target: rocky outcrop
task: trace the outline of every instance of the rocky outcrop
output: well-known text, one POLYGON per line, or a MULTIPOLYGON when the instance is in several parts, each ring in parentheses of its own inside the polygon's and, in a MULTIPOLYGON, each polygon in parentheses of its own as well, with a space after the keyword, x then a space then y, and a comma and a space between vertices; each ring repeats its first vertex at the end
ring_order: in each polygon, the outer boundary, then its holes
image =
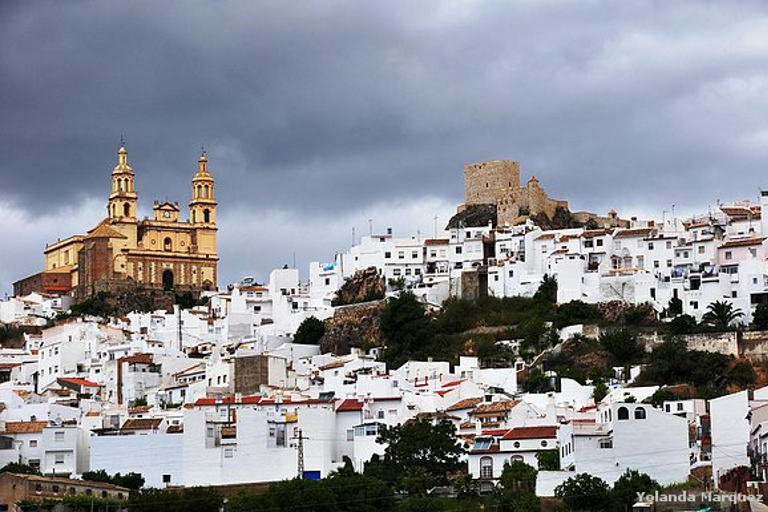
POLYGON ((380 300, 372 302, 345 306, 337 308, 333 317, 325 321, 325 334, 320 342, 321 352, 331 352, 337 355, 349 354, 352 348, 358 348, 366 351, 374 347, 380 347, 384 345, 383 337, 381 333, 380 322, 380 313, 386 301, 380 300))
POLYGON ((463 227, 485 227, 490 224, 496 227, 497 221, 497 207, 493 204, 479 204, 475 205, 469 205, 463 210, 455 214, 448 222, 446 229, 453 229, 463 227))
POLYGON ((386 289, 386 283, 384 277, 379 274, 378 270, 374 267, 369 267, 362 270, 358 270, 354 275, 346 280, 332 302, 333 306, 337 306, 367 302, 384 298, 386 289))

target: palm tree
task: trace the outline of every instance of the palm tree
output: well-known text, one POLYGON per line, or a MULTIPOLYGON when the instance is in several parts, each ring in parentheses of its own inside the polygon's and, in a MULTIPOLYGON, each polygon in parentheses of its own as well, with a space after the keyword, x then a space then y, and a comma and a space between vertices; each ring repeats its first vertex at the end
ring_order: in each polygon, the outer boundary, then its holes
POLYGON ((732 303, 725 301, 716 301, 707 305, 707 311, 702 318, 702 323, 721 331, 727 330, 732 323, 745 315, 739 308, 734 308, 732 303))

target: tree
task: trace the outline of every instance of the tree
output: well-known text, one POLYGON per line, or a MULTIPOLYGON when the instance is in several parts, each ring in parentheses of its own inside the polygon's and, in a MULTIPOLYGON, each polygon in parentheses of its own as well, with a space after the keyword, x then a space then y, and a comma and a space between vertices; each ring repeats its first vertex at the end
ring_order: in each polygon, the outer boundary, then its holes
POLYGON ((103 469, 92 471, 87 471, 82 474, 82 479, 88 481, 109 483, 134 490, 137 490, 142 488, 145 482, 144 478, 140 473, 132 472, 127 473, 124 475, 118 472, 113 476, 111 476, 103 469))
POLYGON ((378 463, 381 467, 377 468, 375 463, 366 465, 365 475, 379 474, 400 488, 404 488, 407 482, 410 494, 422 494, 430 487, 437 485, 447 485, 450 474, 463 470, 464 466, 461 460, 464 450, 457 442, 454 424, 445 418, 434 423, 427 418, 417 418, 392 427, 380 426, 377 443, 387 445, 383 457, 378 463))
POLYGON ((757 376, 751 364, 745 361, 738 361, 728 374, 728 379, 731 383, 741 387, 746 387, 754 384, 757 376))
POLYGON ((518 491, 526 490, 530 492, 535 490, 536 477, 538 472, 537 469, 529 465, 522 461, 514 461, 510 462, 505 462, 499 479, 499 483, 504 489, 518 491))
POLYGON ((315 345, 319 344, 320 340, 325 335, 325 326, 322 321, 313 316, 310 316, 303 321, 299 326, 293 338, 294 343, 300 344, 315 345))
POLYGON ((610 512, 611 499, 609 487, 607 483, 598 477, 595 477, 585 473, 581 473, 567 480, 555 488, 555 495, 563 500, 570 509, 575 511, 610 512))
POLYGON ((389 299, 380 314, 381 331, 388 344, 381 358, 394 366, 398 366, 406 361, 427 341, 431 338, 432 334, 430 319, 426 316, 424 306, 412 292, 406 291, 389 299))
POLYGON ((636 501, 638 493, 650 493, 656 490, 660 489, 660 485, 648 475, 634 470, 628 469, 614 484, 612 494, 614 502, 623 512, 629 512, 636 501))
POLYGON ((536 453, 536 457, 538 464, 538 469, 542 471, 556 471, 560 470, 560 457, 559 450, 544 450, 536 453))
POLYGON ((753 316, 752 327, 755 330, 768 330, 768 302, 762 302, 757 305, 753 316))
POLYGON ((562 304, 558 306, 556 316, 555 325, 559 328, 565 327, 570 325, 594 323, 598 322, 604 318, 597 306, 593 304, 589 304, 579 300, 574 300, 567 303, 562 304))
POLYGON ((11 462, 0 468, 0 473, 5 473, 5 472, 21 474, 40 475, 40 471, 28 465, 13 462, 11 462))
POLYGON ((217 489, 210 487, 189 487, 184 489, 174 490, 144 489, 130 494, 128 508, 129 512, 155 512, 159 510, 170 512, 186 512, 192 510, 196 512, 220 512, 223 500, 221 495, 217 489))
POLYGON ((388 512, 394 510, 394 494, 391 488, 381 480, 353 472, 354 473, 335 473, 323 481, 330 489, 334 495, 338 512, 388 512))
POLYGON ((545 303, 554 304, 557 302, 557 298, 558 284, 556 276, 547 274, 544 275, 537 291, 534 296, 534 300, 545 303))
POLYGON ((644 347, 638 341, 637 336, 624 327, 620 329, 615 329, 601 333, 599 339, 601 346, 613 356, 617 363, 622 365, 636 362, 642 358, 645 353, 644 347))
POLYGON ((734 308, 733 304, 727 301, 716 301, 707 305, 707 311, 702 318, 702 323, 711 327, 719 331, 724 331, 729 329, 731 324, 740 318, 744 316, 743 312, 738 308, 734 308))
POLYGON ((676 317, 682 314, 683 310, 683 304, 682 300, 676 297, 673 297, 669 300, 667 309, 669 316, 676 317))
POLYGON ((676 316, 668 325, 669 334, 673 336, 690 334, 696 331, 697 324, 696 320, 692 315, 682 314, 683 315, 676 316))

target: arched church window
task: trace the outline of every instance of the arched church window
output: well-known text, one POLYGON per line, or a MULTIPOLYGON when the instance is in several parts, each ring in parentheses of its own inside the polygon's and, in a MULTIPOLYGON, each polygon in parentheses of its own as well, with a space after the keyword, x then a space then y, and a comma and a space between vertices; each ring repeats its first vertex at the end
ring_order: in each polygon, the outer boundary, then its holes
POLYGON ((124 203, 123 208, 123 216, 125 217, 129 217, 130 215, 130 204, 128 203, 124 203))
POLYGON ((199 185, 197 187, 197 197, 200 198, 202 197, 202 187, 203 186, 199 185))
POLYGON ((192 213, 192 222, 193 224, 196 223, 196 211, 193 210, 192 213))
POLYGON ((164 251, 172 251, 172 241, 170 237, 166 237, 164 240, 164 251))
POLYGON ((117 191, 122 191, 123 187, 122 179, 118 178, 117 183, 117 191))
POLYGON ((210 186, 206 185, 204 187, 204 198, 209 198, 209 187, 210 186))
POLYGON ((209 223, 210 221, 210 210, 206 209, 203 212, 204 217, 204 221, 205 223, 209 223))

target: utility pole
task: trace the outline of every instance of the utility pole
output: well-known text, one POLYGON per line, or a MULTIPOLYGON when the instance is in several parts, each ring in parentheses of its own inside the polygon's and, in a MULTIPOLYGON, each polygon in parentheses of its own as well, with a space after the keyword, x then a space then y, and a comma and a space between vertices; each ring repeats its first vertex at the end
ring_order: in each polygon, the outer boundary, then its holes
POLYGON ((298 429, 298 478, 302 480, 304 473, 304 448, 303 444, 304 438, 302 429, 298 429))
POLYGON ((177 337, 178 337, 179 349, 182 354, 183 352, 182 328, 182 316, 181 312, 182 312, 181 306, 178 306, 177 337))

